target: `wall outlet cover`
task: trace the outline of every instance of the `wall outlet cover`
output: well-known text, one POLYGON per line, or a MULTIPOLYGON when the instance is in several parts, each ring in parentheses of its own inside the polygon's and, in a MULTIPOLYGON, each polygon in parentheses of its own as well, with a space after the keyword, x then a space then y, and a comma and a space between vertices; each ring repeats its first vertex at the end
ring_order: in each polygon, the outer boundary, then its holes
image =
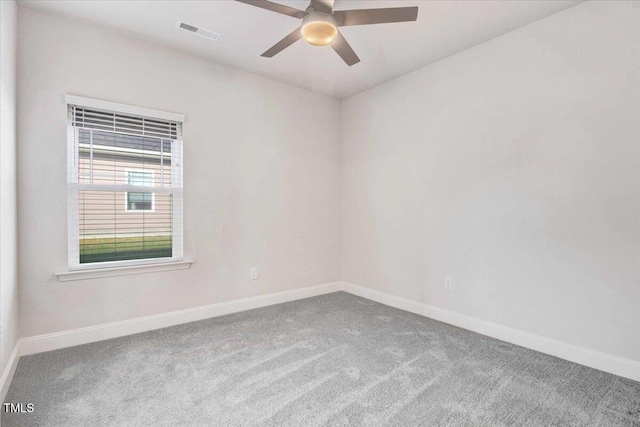
POLYGON ((445 275, 444 284, 444 288, 447 290, 452 290, 453 285, 453 281, 452 277, 446 276, 445 275))

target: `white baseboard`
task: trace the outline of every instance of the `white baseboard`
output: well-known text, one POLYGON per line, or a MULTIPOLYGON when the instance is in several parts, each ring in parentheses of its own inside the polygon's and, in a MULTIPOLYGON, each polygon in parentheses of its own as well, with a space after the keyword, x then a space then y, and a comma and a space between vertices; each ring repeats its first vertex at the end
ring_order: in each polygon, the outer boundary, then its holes
POLYGON ((596 351, 522 331, 455 312, 425 304, 346 282, 342 282, 342 289, 355 295, 400 309, 427 317, 481 334, 583 365, 640 382, 640 362, 596 351))
POLYGON ((134 319, 48 334, 24 338, 20 339, 20 355, 27 355, 110 339, 205 319, 252 309, 301 299, 338 291, 341 289, 341 282, 334 282, 321 285, 297 289, 204 306, 134 319))
POLYGON ((17 342, 8 361, 7 365, 5 369, 0 378, 0 402, 4 402, 8 390, 14 375, 20 356, 20 342, 17 342))
POLYGON ((20 355, 27 355, 105 340, 243 311, 334 292, 342 290, 364 298, 440 321, 537 351, 627 378, 640 381, 640 362, 603 353, 518 330, 469 316, 345 282, 335 282, 320 285, 226 302, 112 323, 20 339, 0 380, 0 389, 3 400, 13 376, 20 355))

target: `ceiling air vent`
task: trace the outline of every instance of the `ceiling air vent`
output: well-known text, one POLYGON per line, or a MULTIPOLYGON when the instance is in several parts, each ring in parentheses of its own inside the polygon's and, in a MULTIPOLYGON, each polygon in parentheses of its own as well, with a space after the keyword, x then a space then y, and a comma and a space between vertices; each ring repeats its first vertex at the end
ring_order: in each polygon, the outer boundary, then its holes
POLYGON ((216 41, 220 36, 220 34, 209 30, 203 29, 193 25, 181 21, 177 21, 176 28, 207 38, 216 41))

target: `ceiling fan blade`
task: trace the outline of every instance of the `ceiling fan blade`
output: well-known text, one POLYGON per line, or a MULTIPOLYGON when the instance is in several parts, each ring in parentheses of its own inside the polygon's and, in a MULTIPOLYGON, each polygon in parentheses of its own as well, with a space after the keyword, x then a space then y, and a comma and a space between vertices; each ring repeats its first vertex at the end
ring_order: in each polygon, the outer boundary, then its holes
POLYGON ((322 11, 330 14, 332 12, 335 0, 311 0, 311 6, 313 9, 322 11))
POLYGON ((375 24, 401 22, 416 21, 418 13, 418 7, 404 7, 400 8, 366 9, 355 10, 335 11, 334 14, 338 26, 350 26, 375 24))
POLYGON ((338 31, 337 35, 331 45, 334 50, 344 61, 349 67, 361 61, 344 37, 341 32, 338 31))
POLYGON ((287 6, 265 0, 235 0, 235 1, 246 4, 261 8, 282 14, 301 19, 306 16, 306 12, 287 6))
POLYGON ((270 58, 274 56, 300 39, 302 38, 301 28, 299 27, 292 32, 262 54, 261 56, 264 57, 270 58))

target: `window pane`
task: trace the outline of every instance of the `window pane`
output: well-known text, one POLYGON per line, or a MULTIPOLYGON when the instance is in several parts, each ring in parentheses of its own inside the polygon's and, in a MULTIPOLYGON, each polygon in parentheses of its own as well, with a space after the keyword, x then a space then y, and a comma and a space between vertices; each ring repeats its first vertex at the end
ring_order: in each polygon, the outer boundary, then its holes
MULTIPOLYGON (((155 194, 155 209, 151 212, 129 213, 125 207, 129 202, 126 198, 127 192, 101 191, 90 191, 80 190, 79 195, 79 228, 80 264, 86 263, 168 257, 172 257, 173 211, 173 198, 171 194, 159 193, 155 194)), ((132 203, 147 203, 144 198, 152 193, 127 193, 131 195, 143 195, 140 202, 132 203)))
POLYGON ((127 193, 128 203, 127 210, 132 211, 149 211, 154 210, 153 199, 153 193, 136 193, 130 192, 127 193))
POLYGON ((148 187, 150 186, 154 186, 153 177, 153 173, 144 171, 128 171, 128 185, 139 186, 144 186, 148 187))
POLYGON ((130 204, 131 203, 151 203, 152 199, 152 193, 145 193, 129 192, 128 195, 130 204))
MULTIPOLYGON (((154 210, 153 201, 153 193, 129 192, 127 195, 127 202, 128 204, 127 209, 130 211, 154 210)), ((154 186, 153 177, 153 173, 151 172, 128 171, 128 185, 137 186, 143 186, 147 187, 154 186)))
POLYGON ((107 132, 88 129, 78 129, 78 135, 79 161, 78 165, 79 183, 84 184, 107 185, 126 185, 164 187, 171 187, 172 145, 171 140, 138 136, 115 134, 107 132))

